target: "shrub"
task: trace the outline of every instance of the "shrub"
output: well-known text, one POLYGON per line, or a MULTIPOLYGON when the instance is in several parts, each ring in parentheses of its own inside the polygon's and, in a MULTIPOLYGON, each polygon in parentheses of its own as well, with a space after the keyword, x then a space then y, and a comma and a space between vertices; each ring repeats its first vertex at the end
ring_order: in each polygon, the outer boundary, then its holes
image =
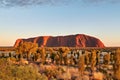
POLYGON ((3 59, 5 58, 1 59, 0 60, 0 70, 1 68, 0 75, 0 79, 5 80, 47 80, 47 78, 45 75, 41 75, 41 74, 37 72, 39 71, 35 68, 29 65, 23 65, 25 66, 21 65, 20 66, 12 64, 7 61, 7 59, 3 59))

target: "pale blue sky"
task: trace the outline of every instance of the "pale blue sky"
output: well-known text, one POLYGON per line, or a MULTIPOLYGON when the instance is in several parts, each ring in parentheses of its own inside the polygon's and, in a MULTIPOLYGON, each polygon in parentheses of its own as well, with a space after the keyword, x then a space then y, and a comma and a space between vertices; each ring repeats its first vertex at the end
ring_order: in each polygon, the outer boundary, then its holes
POLYGON ((19 6, 7 8, 0 8, 0 46, 10 46, 14 45, 15 40, 19 38, 27 38, 31 37, 49 35, 54 36, 61 35, 80 34, 85 34, 93 36, 99 38, 105 45, 106 46, 120 46, 120 35, 119 37, 120 31, 120 4, 118 3, 112 4, 108 3, 104 4, 83 4, 73 3, 75 4, 63 5, 43 5, 37 6, 19 7, 19 6))

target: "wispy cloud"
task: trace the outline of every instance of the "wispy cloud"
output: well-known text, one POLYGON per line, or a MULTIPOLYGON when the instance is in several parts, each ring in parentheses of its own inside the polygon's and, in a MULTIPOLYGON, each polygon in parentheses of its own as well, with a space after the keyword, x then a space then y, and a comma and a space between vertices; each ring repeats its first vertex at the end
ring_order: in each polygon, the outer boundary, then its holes
POLYGON ((83 2, 92 3, 99 3, 97 4, 101 3, 99 4, 104 3, 112 3, 110 4, 115 3, 116 3, 120 2, 120 0, 82 0, 83 2))
POLYGON ((91 4, 96 3, 94 4, 108 3, 120 3, 120 0, 0 0, 0 6, 3 7, 9 7, 22 6, 36 5, 50 5, 48 4, 53 5, 62 4, 66 5, 64 4, 73 4, 73 2, 79 3, 83 2, 82 3, 86 4, 87 3, 91 4))

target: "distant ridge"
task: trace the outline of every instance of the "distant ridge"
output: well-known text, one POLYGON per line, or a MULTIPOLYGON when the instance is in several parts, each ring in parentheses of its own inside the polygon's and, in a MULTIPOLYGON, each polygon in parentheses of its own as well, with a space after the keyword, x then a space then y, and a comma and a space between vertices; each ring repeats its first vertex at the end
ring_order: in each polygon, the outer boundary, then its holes
POLYGON ((52 36, 42 36, 36 37, 25 39, 17 39, 14 45, 14 47, 17 47, 21 42, 25 42, 25 41, 29 42, 38 43, 39 47, 64 47, 62 46, 67 47, 102 47, 100 48, 105 47, 102 41, 97 38, 83 34, 75 34, 77 35, 73 35, 61 36, 54 36, 56 37, 52 36))

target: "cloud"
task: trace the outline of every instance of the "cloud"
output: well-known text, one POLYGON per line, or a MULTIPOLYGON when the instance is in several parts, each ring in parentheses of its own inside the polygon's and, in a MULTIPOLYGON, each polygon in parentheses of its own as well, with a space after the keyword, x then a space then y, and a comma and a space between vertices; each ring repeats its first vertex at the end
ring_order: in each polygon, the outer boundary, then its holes
POLYGON ((52 5, 61 4, 66 4, 71 2, 72 1, 74 0, 0 0, 0 6, 2 7, 6 7, 19 6, 23 6, 36 5, 44 5, 42 4, 46 5, 50 5, 48 4, 52 5))
POLYGON ((116 3, 120 2, 120 0, 82 0, 83 2, 90 3, 95 3, 99 4, 104 3, 112 3, 110 4, 115 3, 116 3))
POLYGON ((68 4, 72 4, 76 2, 77 3, 81 3, 81 2, 85 4, 87 3, 91 4, 96 3, 94 4, 98 3, 96 4, 107 3, 119 3, 120 1, 120 0, 0 0, 0 6, 3 7, 9 7, 22 6, 36 5, 51 5, 64 4, 64 5, 68 4))

